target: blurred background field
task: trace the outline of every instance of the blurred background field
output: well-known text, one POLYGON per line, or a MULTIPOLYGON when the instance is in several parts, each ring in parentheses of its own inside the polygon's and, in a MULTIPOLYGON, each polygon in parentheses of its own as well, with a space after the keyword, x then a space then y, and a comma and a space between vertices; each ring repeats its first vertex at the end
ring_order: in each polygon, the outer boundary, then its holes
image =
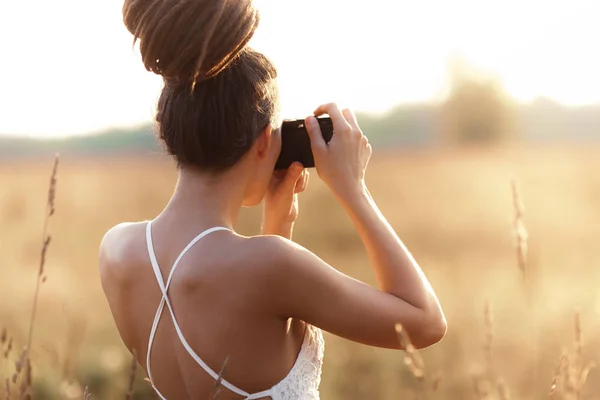
MULTIPOLYGON (((472 398, 474 379, 486 372, 484 304, 489 300, 493 314, 493 354, 496 372, 503 378, 515 398, 542 398, 550 389, 556 363, 563 349, 574 348, 574 311, 580 311, 584 337, 584 360, 597 360, 600 352, 598 315, 599 309, 600 165, 597 146, 546 146, 526 148, 433 150, 376 154, 367 176, 374 198, 419 262, 437 290, 449 321, 449 333, 441 343, 422 352, 429 375, 443 374, 435 398, 472 398), (532 332, 521 273, 517 265, 514 241, 511 179, 516 178, 526 210, 524 219, 530 235, 529 263, 535 284, 538 373, 537 387, 533 387, 531 371, 532 332)), ((53 239, 49 250, 32 355, 38 398, 80 397, 77 387, 60 386, 71 379, 90 388, 95 398, 113 398, 125 392, 130 361, 114 327, 98 281, 97 247, 104 232, 119 221, 151 219, 168 200, 176 178, 172 162, 159 154, 126 158, 63 159, 59 169, 56 211, 50 229, 53 239)), ((0 258, 2 269, 0 284, 0 320, 14 338, 16 352, 25 342, 38 262, 50 159, 35 161, 11 161, 0 165, 0 258)), ((328 335, 322 387, 323 399, 382 399, 405 398, 402 394, 419 386, 404 364, 404 353, 363 347, 328 335)), ((301 215, 295 230, 295 239, 346 273, 375 284, 364 250, 345 215, 321 182, 315 178, 301 200, 301 215)), ((245 209, 238 223, 239 232, 250 234, 258 232, 260 209, 245 209)), ((600 386, 597 371, 591 371, 584 393, 598 393, 600 386)), ((138 374, 137 398, 152 398, 147 385, 138 374)), ((10 375, 12 364, 0 365, 10 375)))
MULTIPOLYGON (((441 343, 420 352, 426 366, 422 377, 406 363, 405 352, 369 348, 327 335, 321 399, 550 399, 577 400, 600 398, 600 342, 600 53, 592 51, 600 33, 598 0, 481 2, 470 0, 408 2, 321 0, 258 0, 264 17, 252 44, 278 65, 283 118, 305 117, 320 103, 335 101, 353 108, 375 151, 366 177, 375 200, 432 282, 448 319, 448 333, 441 343), (513 181, 525 210, 521 220, 527 231, 527 285, 517 251, 513 181), (332 29, 339 39, 335 47, 317 46, 332 29)), ((100 285, 97 259, 100 239, 115 223, 152 219, 170 198, 176 177, 175 167, 156 140, 151 119, 161 80, 145 71, 121 20, 122 0, 34 2, 0 2, 0 32, 5 60, 0 66, 0 398, 18 398, 13 376, 20 367, 20 381, 27 378, 18 357, 27 341, 41 252, 48 186, 54 153, 61 153, 54 214, 48 226, 52 239, 48 249, 31 351, 34 399, 80 399, 86 386, 94 399, 126 398, 131 372, 130 357, 118 336, 100 285)), ((349 275, 375 285, 366 254, 346 215, 314 173, 307 191, 303 194, 294 239, 349 275)), ((237 227, 242 234, 259 232, 260 208, 242 210, 237 227)), ((135 372, 132 399, 155 399, 139 367, 135 372)))

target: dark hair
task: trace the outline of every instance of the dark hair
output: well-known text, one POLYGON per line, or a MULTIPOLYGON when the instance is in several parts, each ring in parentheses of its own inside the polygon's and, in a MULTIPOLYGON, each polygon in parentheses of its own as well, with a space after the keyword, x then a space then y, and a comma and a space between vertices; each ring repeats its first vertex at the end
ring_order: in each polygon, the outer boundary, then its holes
POLYGON ((247 153, 262 130, 274 122, 277 113, 278 97, 275 79, 277 75, 275 67, 264 55, 246 47, 260 20, 258 12, 253 6, 251 0, 124 0, 123 17, 125 25, 134 36, 134 44, 139 39, 142 58, 146 69, 163 76, 164 87, 158 101, 156 119, 159 134, 169 153, 174 156, 179 166, 192 166, 217 172, 233 166, 247 153))

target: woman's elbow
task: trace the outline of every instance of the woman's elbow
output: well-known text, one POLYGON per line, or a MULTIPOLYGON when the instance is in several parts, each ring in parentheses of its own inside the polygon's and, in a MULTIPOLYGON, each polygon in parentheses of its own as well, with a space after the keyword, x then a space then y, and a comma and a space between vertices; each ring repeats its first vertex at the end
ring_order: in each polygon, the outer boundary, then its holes
POLYGON ((426 348, 438 343, 443 339, 447 331, 447 322, 445 316, 439 307, 435 307, 431 310, 424 311, 424 317, 422 321, 422 328, 420 333, 413 342, 414 348, 421 349, 426 348))
POLYGON ((400 340, 400 349, 405 348, 409 342, 415 349, 424 349, 440 342, 444 337, 447 331, 447 322, 443 313, 439 312, 429 312, 423 311, 422 315, 405 329, 400 325, 396 325, 396 330, 400 340))
POLYGON ((417 337, 415 341, 413 341, 413 346, 418 349, 423 349, 429 347, 438 343, 443 339, 446 334, 447 330, 447 322, 444 316, 442 315, 432 319, 425 325, 420 333, 417 337))

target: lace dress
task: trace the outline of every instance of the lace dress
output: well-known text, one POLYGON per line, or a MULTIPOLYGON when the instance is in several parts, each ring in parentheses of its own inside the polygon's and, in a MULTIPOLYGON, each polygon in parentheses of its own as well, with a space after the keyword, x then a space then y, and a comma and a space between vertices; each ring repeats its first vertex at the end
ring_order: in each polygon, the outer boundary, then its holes
POLYGON ((321 375, 324 352, 324 340, 323 335, 320 329, 307 325, 307 333, 301 350, 295 364, 286 377, 281 381, 270 389, 270 395, 273 400, 316 400, 320 399, 318 390, 321 379, 321 375))

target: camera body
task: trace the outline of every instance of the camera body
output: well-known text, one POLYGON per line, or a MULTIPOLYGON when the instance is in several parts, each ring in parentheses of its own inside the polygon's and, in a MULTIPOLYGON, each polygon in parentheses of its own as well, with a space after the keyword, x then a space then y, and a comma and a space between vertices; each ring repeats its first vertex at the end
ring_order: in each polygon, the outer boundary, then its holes
MULTIPOLYGON (((313 168, 315 165, 311 147, 310 139, 303 119, 283 121, 281 128, 281 135, 282 143, 281 152, 275 166, 275 170, 287 169, 294 162, 299 162, 306 168, 313 168)), ((319 117, 317 119, 324 139, 327 144, 333 136, 333 124, 330 117, 319 117)))

